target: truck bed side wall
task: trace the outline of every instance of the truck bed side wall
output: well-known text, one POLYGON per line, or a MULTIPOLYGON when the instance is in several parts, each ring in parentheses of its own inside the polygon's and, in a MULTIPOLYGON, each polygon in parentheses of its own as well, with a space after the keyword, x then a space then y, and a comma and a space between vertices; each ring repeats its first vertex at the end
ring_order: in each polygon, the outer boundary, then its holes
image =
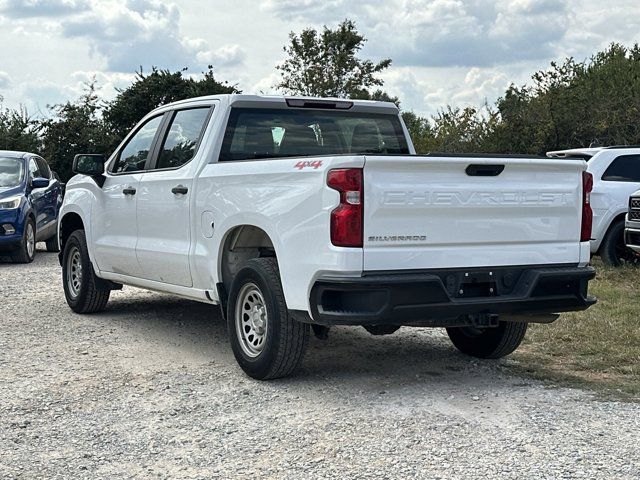
POLYGON ((310 288, 320 274, 361 275, 363 263, 362 249, 339 248, 331 245, 329 226, 330 213, 339 203, 338 192, 326 188, 326 171, 332 168, 363 167, 364 157, 319 157, 312 160, 322 162, 319 166, 296 167, 300 162, 310 160, 299 158, 211 163, 203 169, 197 182, 196 217, 211 219, 215 225, 212 238, 206 238, 199 227, 192 263, 195 287, 210 289, 221 280, 220 251, 224 246, 227 235, 240 225, 250 225, 260 228, 268 234, 275 248, 287 303, 289 309, 308 310, 310 288))

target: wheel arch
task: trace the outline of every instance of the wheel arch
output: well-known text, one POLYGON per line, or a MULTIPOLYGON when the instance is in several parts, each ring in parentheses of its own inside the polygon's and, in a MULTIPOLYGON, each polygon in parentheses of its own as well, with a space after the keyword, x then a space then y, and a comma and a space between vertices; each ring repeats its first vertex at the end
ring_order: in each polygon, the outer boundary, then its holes
POLYGON ((598 240, 597 253, 600 254, 601 249, 605 239, 610 232, 614 225, 620 222, 625 222, 625 217, 627 212, 625 211, 619 213, 613 216, 602 236, 598 240))
POLYGON ((222 239, 218 256, 218 277, 226 293, 230 290, 231 283, 236 274, 245 263, 252 258, 271 257, 278 258, 277 249, 271 235, 262 227, 252 224, 247 223, 233 226, 227 229, 222 239))
POLYGON ((29 219, 31 219, 34 223, 34 229, 37 230, 37 224, 35 212, 33 210, 29 210, 27 213, 25 218, 28 220, 29 219))
POLYGON ((60 251, 59 258, 60 262, 62 262, 62 254, 63 254, 65 245, 70 235, 77 230, 85 230, 85 223, 80 214, 74 211, 68 211, 61 216, 59 222, 59 232, 58 230, 60 251))

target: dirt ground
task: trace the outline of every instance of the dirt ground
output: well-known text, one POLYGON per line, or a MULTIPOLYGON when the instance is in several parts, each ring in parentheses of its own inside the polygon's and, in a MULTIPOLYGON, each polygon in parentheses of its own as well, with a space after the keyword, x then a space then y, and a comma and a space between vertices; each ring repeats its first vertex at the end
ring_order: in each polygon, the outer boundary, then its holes
POLYGON ((602 401, 588 392, 551 387, 507 373, 508 360, 483 363, 455 352, 442 331, 404 328, 392 336, 374 337, 359 328, 335 328, 327 341, 313 339, 301 371, 294 378, 260 383, 245 376, 234 361, 218 308, 132 288, 114 293, 105 313, 87 316, 72 314, 64 300, 56 255, 39 251, 33 265, 0 264, 0 478, 376 478, 524 478, 640 479, 640 404, 602 401))

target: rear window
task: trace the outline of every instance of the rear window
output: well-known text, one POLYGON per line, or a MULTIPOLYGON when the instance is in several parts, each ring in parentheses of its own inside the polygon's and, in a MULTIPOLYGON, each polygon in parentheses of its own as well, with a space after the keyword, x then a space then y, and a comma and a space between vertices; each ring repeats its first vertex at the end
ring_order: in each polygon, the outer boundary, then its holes
POLYGON ((409 154, 408 146, 398 116, 389 114, 372 114, 315 110, 261 109, 232 108, 224 139, 220 157, 221 161, 324 155, 356 154, 409 154))
POLYGON ((624 155, 616 158, 606 170, 602 177, 602 181, 634 182, 640 182, 640 155, 624 155))

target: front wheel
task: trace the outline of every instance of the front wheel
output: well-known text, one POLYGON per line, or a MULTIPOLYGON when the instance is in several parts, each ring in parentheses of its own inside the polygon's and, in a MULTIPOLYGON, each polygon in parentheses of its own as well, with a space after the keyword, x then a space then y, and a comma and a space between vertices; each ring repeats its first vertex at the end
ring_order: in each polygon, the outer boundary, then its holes
POLYGON ((528 324, 523 322, 516 322, 500 321, 497 327, 489 328, 463 327, 453 327, 447 328, 447 332, 451 341, 458 350, 465 354, 479 358, 488 359, 498 359, 510 354, 518 348, 524 338, 528 324))
POLYGON ((309 326, 293 319, 289 313, 285 301, 276 260, 272 258, 257 258, 249 261, 237 274, 232 283, 229 296, 227 320, 231 345, 237 362, 246 374, 255 379, 264 380, 284 377, 293 373, 300 365, 309 341, 309 326))
POLYGON ((66 300, 70 308, 77 313, 95 313, 104 309, 110 296, 110 290, 98 289, 96 285, 98 280, 94 272, 89 256, 84 231, 78 229, 70 235, 65 245, 62 264, 63 270, 63 284, 66 300))
POLYGON ((36 243, 35 222, 30 218, 28 218, 25 224, 23 234, 20 245, 16 251, 12 255, 12 260, 17 263, 30 263, 34 260, 36 243))
POLYGON ((635 266, 640 266, 640 255, 626 246, 624 236, 624 232, 625 226, 623 221, 619 221, 611 226, 602 242, 600 249, 600 255, 603 262, 606 266, 619 267, 624 265, 635 266))

